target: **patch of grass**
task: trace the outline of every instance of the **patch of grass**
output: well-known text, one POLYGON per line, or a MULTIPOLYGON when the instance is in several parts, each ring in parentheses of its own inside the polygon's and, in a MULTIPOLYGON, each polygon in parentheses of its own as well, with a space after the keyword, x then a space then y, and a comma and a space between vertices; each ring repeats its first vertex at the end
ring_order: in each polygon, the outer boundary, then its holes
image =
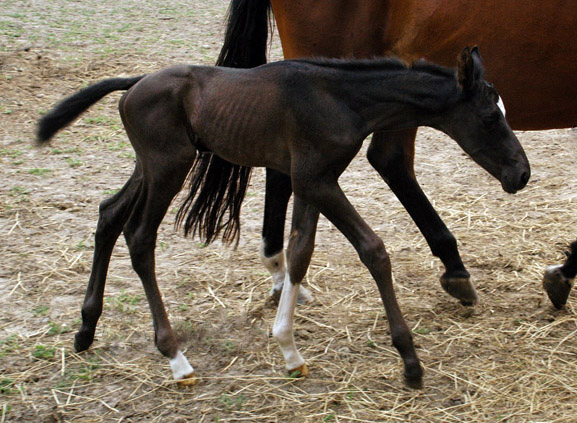
POLYGON ((45 305, 41 305, 41 306, 36 307, 33 309, 33 313, 37 316, 46 316, 48 312, 49 308, 49 307, 45 305))
POLYGON ((130 151, 131 152, 124 152, 119 154, 118 157, 123 158, 127 158, 135 160, 136 158, 136 156, 134 152, 130 151))
POLYGON ((48 346, 41 344, 37 344, 32 351, 32 356, 37 359, 40 360, 51 360, 54 358, 55 354, 55 348, 50 346, 48 346))
POLYGON ((75 382, 79 380, 85 382, 89 382, 93 380, 95 373, 100 367, 100 361, 98 357, 89 357, 86 362, 79 367, 75 368, 70 367, 66 369, 60 380, 53 386, 57 389, 64 389, 72 386, 75 382))
POLYGON ((20 156, 24 153, 23 152, 19 150, 5 149, 0 149, 0 157, 1 157, 15 158, 20 156))
POLYGON ((431 329, 429 328, 424 327, 422 328, 417 328, 413 330, 414 333, 422 335, 428 335, 431 331, 431 329))
POLYGON ((223 392, 219 398, 218 402, 224 407, 226 411, 234 411, 232 410, 240 411, 247 400, 243 394, 235 395, 231 395, 223 392))
POLYGON ((13 393, 17 391, 14 387, 14 383, 13 379, 7 378, 0 378, 0 394, 8 395, 13 393))
POLYGON ((105 195, 113 195, 119 192, 121 190, 119 189, 107 189, 109 190, 104 190, 103 193, 105 195))
POLYGON ((12 196, 21 196, 29 194, 29 190, 26 188, 18 186, 17 186, 10 188, 9 194, 12 196))
POLYGON ((121 293, 113 297, 106 298, 106 302, 108 307, 112 309, 116 310, 122 313, 130 314, 135 313, 137 309, 137 305, 140 304, 144 297, 142 294, 133 294, 122 291, 121 293))
POLYGON ((69 326, 59 324, 59 323, 54 322, 50 321, 49 324, 50 328, 48 332, 49 335, 57 335, 71 332, 73 328, 67 327, 69 326))
POLYGON ((78 147, 73 147, 71 148, 63 148, 65 149, 59 148, 54 148, 50 150, 50 153, 55 155, 66 154, 80 153, 82 152, 80 148, 78 147))
POLYGON ((108 144, 106 147, 107 150, 112 151, 116 151, 123 150, 130 147, 130 143, 120 141, 122 142, 111 143, 113 144, 108 144))
POLYGON ((0 340, 0 357, 6 356, 7 355, 18 350, 20 347, 17 335, 10 335, 10 336, 2 340, 0 340))
POLYGON ((79 160, 70 158, 66 160, 68 164, 71 168, 75 168, 83 165, 83 162, 79 160))
POLYGON ((48 173, 52 172, 52 169, 42 168, 33 168, 28 170, 28 174, 34 175, 41 176, 48 173))

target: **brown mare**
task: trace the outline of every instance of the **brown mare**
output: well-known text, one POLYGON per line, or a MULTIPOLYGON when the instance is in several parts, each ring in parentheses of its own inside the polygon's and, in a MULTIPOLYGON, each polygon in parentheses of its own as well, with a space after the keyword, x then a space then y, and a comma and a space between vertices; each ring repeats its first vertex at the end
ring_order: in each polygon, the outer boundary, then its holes
MULTIPOLYGON (((491 0, 475 2, 460 0, 367 0, 354 2, 341 0, 232 0, 226 39, 220 63, 227 66, 250 67, 262 64, 265 59, 268 13, 272 6, 285 58, 290 59, 315 56, 334 57, 353 57, 394 56, 409 62, 423 58, 449 67, 456 53, 465 45, 479 45, 487 64, 487 78, 494 83, 506 105, 508 121, 514 130, 540 130, 575 126, 577 122, 577 45, 575 41, 577 22, 577 3, 558 0, 547 1, 529 0, 523 2, 491 0)), ((446 269, 440 280, 445 290, 465 304, 476 301, 476 295, 460 256, 455 239, 440 218, 422 191, 415 177, 413 164, 416 127, 392 133, 375 132, 367 154, 369 162, 380 174, 407 210, 425 237, 434 255, 440 258, 446 269)), ((273 171, 268 171, 261 255, 274 280, 273 294, 279 295, 284 277, 283 231, 284 218, 291 191, 289 179, 273 171)), ((565 265, 548 267, 544 279, 544 285, 554 305, 559 308, 565 304, 577 271, 577 241, 565 265)), ((303 301, 308 297, 303 291, 303 301)))
MULTIPOLYGON (((75 338, 75 348, 81 352, 93 343, 96 325, 102 311, 106 274, 113 247, 120 233, 124 232, 134 269, 142 281, 152 313, 157 348, 170 360, 174 379, 191 383, 194 370, 180 350, 163 305, 155 274, 155 246, 158 228, 174 196, 179 192, 189 171, 196 173, 207 170, 193 165, 198 151, 209 151, 236 165, 268 167, 290 178, 295 196, 291 236, 287 251, 289 267, 272 332, 284 355, 287 370, 307 374, 305 362, 296 348, 293 335, 293 319, 300 283, 306 272, 311 258, 319 213, 323 214, 348 238, 377 283, 386 311, 394 344, 403 359, 407 385, 420 388, 422 381, 422 370, 412 342, 411 334, 398 306, 392 284, 390 260, 383 243, 357 213, 340 188, 338 178, 358 152, 365 138, 376 130, 397 130, 427 125, 447 133, 480 165, 501 182, 503 189, 512 194, 526 185, 530 172, 526 156, 498 106, 498 94, 483 78, 483 69, 477 49, 465 48, 459 57, 457 71, 424 62, 408 67, 394 58, 366 61, 312 60, 278 62, 251 69, 236 69, 216 67, 175 66, 147 76, 104 80, 81 91, 66 99, 39 122, 38 141, 44 144, 58 131, 107 94, 116 90, 128 90, 120 100, 119 110, 126 131, 136 153, 135 171, 120 192, 102 203, 96 235, 93 266, 82 310, 82 325, 75 338)), ((225 204, 227 186, 209 178, 204 182, 216 185, 216 196, 200 200, 225 204)), ((246 186, 239 173, 233 184, 237 203, 230 205, 238 214, 246 186)), ((199 209, 189 203, 187 225, 196 219, 199 209)), ((193 174, 192 197, 198 188, 193 174)), ((220 229, 220 223, 212 224, 212 228, 220 229)))

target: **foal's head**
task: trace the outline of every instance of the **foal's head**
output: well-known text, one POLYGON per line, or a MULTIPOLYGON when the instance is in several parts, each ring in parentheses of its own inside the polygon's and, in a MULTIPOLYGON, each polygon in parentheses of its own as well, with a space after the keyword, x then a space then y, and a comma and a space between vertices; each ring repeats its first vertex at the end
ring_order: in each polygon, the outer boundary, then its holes
POLYGON ((458 58, 457 79, 461 90, 458 101, 450 107, 435 126, 456 140, 463 149, 480 165, 501 182, 503 188, 506 192, 513 193, 523 188, 528 181, 530 174, 530 167, 525 152, 505 119, 503 103, 493 86, 483 79, 484 70, 479 52, 476 46, 471 49, 466 47, 458 58))

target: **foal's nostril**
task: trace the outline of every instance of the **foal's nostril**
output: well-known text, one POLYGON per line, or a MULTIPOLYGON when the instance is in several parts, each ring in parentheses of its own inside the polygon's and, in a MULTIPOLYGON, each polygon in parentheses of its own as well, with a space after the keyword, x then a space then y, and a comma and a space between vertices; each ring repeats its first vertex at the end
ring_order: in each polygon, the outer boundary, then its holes
POLYGON ((525 186, 528 182, 530 178, 530 171, 525 171, 521 176, 521 180, 522 186, 525 186))

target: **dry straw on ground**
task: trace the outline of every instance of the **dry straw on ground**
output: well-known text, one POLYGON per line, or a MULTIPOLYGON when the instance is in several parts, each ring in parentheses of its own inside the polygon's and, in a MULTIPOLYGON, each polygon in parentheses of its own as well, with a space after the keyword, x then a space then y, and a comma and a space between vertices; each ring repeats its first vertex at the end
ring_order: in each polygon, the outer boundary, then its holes
MULTIPOLYGON (((464 261, 472 273, 482 301, 476 308, 463 308, 442 292, 438 279, 443 270, 410 219, 361 154, 340 180, 351 200, 384 240, 392 257, 397 294, 416 341, 426 373, 424 390, 414 392, 403 387, 400 360, 392 345, 375 284, 344 238, 324 218, 320 223, 316 250, 307 280, 316 302, 297 308, 296 340, 311 369, 310 377, 301 381, 285 377, 281 353, 270 335, 275 309, 266 298, 271 282, 257 258, 263 201, 263 172, 257 169, 243 210, 243 235, 236 252, 218 245, 204 247, 173 232, 174 205, 161 228, 158 245, 158 276, 169 313, 201 381, 194 389, 181 389, 170 380, 168 365, 154 347, 150 316, 141 285, 132 271, 125 244, 121 239, 112 258, 104 310, 94 346, 84 354, 73 353, 73 335, 79 324, 79 310, 90 269, 98 202, 122 186, 132 169, 134 157, 115 111, 118 95, 108 97, 42 151, 31 148, 34 120, 59 99, 91 81, 110 76, 140 74, 174 62, 212 63, 218 54, 226 1, 92 2, 9 2, 1 11, 0 102, 1 135, 0 224, 0 421, 158 422, 574 422, 577 414, 577 316, 575 293, 564 311, 554 311, 543 296, 539 282, 545 265, 562 261, 564 250, 576 234, 574 155, 577 135, 572 129, 519 134, 534 168, 529 186, 514 197, 500 191, 499 185, 468 159, 449 139, 428 129, 419 132, 416 171, 425 191, 457 238, 464 261)), ((272 56, 281 57, 275 43, 272 56)))

